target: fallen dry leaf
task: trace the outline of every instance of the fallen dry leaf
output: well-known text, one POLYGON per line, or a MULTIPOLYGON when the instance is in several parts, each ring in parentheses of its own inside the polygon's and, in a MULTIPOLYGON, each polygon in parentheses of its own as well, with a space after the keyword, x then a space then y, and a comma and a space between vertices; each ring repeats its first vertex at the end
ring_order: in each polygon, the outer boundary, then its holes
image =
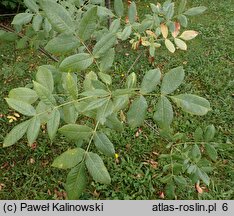
POLYGON ((158 162, 157 162, 152 159, 148 160, 146 160, 146 161, 142 163, 144 164, 148 164, 154 169, 156 169, 158 166, 158 162))
POLYGON ((68 198, 67 197, 67 195, 65 191, 60 191, 56 188, 54 189, 55 199, 61 200, 64 199, 68 198))
POLYGON ((35 150, 37 147, 37 143, 35 142, 30 146, 32 150, 35 150))
POLYGON ((8 167, 10 165, 8 164, 10 163, 6 162, 2 164, 4 165, 1 166, 1 169, 4 169, 8 167))
POLYGON ((200 187, 199 183, 196 183, 195 186, 196 189, 199 194, 202 194, 203 193, 203 189, 200 187))
POLYGON ((164 199, 165 197, 165 196, 164 192, 160 191, 162 192, 159 192, 159 198, 164 199))
POLYGON ((30 164, 34 164, 35 162, 36 161, 32 158, 30 158, 29 161, 30 164))
POLYGON ((2 183, 0 183, 0 191, 3 190, 4 187, 6 187, 6 185, 2 183))
POLYGON ((95 188, 95 191, 92 193, 94 197, 98 198, 100 196, 100 192, 97 192, 95 188))
POLYGON ((50 197, 52 194, 49 188, 47 191, 47 193, 50 197))

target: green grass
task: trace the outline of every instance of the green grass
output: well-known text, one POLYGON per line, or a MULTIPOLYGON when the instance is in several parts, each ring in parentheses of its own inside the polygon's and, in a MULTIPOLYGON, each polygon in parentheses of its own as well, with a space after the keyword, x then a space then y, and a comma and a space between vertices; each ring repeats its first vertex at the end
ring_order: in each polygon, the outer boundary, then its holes
MULTIPOLYGON (((186 76, 185 82, 180 88, 179 92, 190 92, 207 98, 211 102, 212 110, 205 116, 200 117, 188 115, 181 112, 173 123, 174 130, 185 133, 189 136, 198 126, 204 127, 210 124, 214 124, 217 130, 215 140, 218 151, 218 160, 211 165, 215 168, 210 174, 212 180, 207 192, 198 195, 192 183, 185 187, 176 187, 176 199, 234 199, 234 138, 234 131, 233 124, 234 120, 233 103, 234 86, 233 63, 233 23, 232 14, 234 9, 231 0, 223 1, 216 0, 212 1, 205 0, 201 3, 209 9, 204 15, 190 19, 190 29, 198 30, 200 34, 195 40, 188 42, 188 52, 179 51, 175 54, 169 54, 163 47, 155 61, 157 66, 164 72, 173 67, 184 65, 186 76)), ((112 134, 112 140, 120 157, 120 163, 116 163, 114 158, 103 158, 112 178, 112 184, 108 185, 98 184, 92 181, 81 198, 90 199, 159 199, 159 193, 165 190, 165 185, 160 182, 163 164, 158 161, 158 155, 167 152, 165 148, 167 142, 159 136, 148 125, 144 125, 140 137, 135 137, 136 131, 126 128, 122 134, 112 134), (155 167, 146 162, 150 160, 157 162, 155 167)), ((0 186, 0 199, 54 199, 63 198, 64 184, 67 172, 50 167, 54 158, 75 144, 65 142, 59 138, 51 145, 47 135, 42 133, 37 141, 37 148, 33 150, 26 145, 26 140, 22 140, 10 148, 0 148, 0 186)), ((37 52, 32 53, 28 50, 22 50, 15 53, 13 44, 0 44, 0 91, 1 95, 0 100, 1 112, 4 116, 0 118, 0 145, 8 131, 12 128, 15 123, 8 123, 6 116, 12 113, 4 101, 10 89, 27 84, 34 75, 38 65, 44 64, 49 61, 37 52)), ((128 49, 128 45, 118 47, 119 53, 116 58, 116 62, 113 68, 113 77, 118 83, 129 68, 130 63, 133 63, 137 55, 128 49), (126 52, 130 56, 125 56, 126 52)), ((142 76, 151 67, 143 54, 138 62, 132 69, 138 76, 142 76)), ((137 1, 140 5, 140 11, 147 10, 146 3, 151 1, 137 1)), ((190 1, 190 6, 200 5, 200 1, 190 1)))

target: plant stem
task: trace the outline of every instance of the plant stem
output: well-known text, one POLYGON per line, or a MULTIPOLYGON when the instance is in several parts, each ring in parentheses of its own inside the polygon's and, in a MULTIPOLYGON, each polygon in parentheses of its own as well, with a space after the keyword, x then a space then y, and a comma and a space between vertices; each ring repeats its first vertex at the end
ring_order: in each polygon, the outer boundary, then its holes
POLYGON ((121 80, 120 84, 122 84, 124 80, 125 80, 127 76, 130 72, 141 56, 142 55, 142 51, 136 58, 135 60, 128 70, 125 77, 121 80))
MULTIPOLYGON (((100 121, 97 121, 97 122, 94 129, 93 133, 90 139, 86 150, 85 155, 87 154, 89 149, 91 145, 91 143, 93 139, 99 125, 100 121)), ((110 96, 109 99, 106 105, 105 104, 104 113, 105 113, 109 103, 110 99, 110 96)), ((84 157, 85 159, 85 156, 84 157)))

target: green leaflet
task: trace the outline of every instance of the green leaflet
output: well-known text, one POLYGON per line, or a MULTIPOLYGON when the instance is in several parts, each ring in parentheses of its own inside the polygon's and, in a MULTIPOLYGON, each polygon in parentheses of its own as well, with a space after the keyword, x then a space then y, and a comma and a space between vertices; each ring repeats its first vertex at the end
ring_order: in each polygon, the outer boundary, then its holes
POLYGON ((29 39, 25 36, 21 38, 16 41, 16 49, 23 49, 27 47, 28 40, 29 39))
POLYGON ((107 156, 114 156, 115 152, 114 146, 108 138, 103 132, 96 132, 94 136, 94 143, 98 150, 107 156))
POLYGON ((113 112, 113 104, 112 100, 108 99, 108 101, 107 99, 104 105, 103 103, 103 106, 98 108, 96 116, 96 120, 100 122, 102 124, 104 124, 106 120, 106 118, 112 114, 113 112))
POLYGON ((129 102, 129 96, 127 95, 120 95, 122 96, 118 96, 113 99, 114 112, 118 112, 120 110, 124 109, 126 106, 127 108, 127 106, 129 102))
POLYGON ((18 87, 20 88, 15 88, 11 90, 10 91, 8 97, 11 98, 22 101, 29 104, 33 104, 38 98, 38 97, 35 91, 31 89, 22 87, 18 87))
POLYGON ((29 124, 30 122, 30 120, 28 120, 26 121, 21 123, 14 127, 6 136, 3 143, 3 147, 8 147, 14 144, 20 139, 21 139, 26 132, 29 124))
POLYGON ((85 168, 85 164, 86 163, 82 162, 75 167, 71 169, 67 176, 66 185, 65 187, 67 192, 68 198, 68 199, 72 200, 76 200, 80 197, 86 186, 88 181, 88 179, 85 168))
POLYGON ((64 33, 59 35, 58 36, 53 38, 49 41, 45 47, 46 50, 51 53, 56 54, 60 54, 58 55, 65 54, 72 51, 78 47, 79 46, 79 42, 77 38, 76 37, 72 35, 68 35, 64 33))
POLYGON ((66 72, 78 72, 82 71, 86 69, 91 65, 93 61, 93 57, 89 54, 85 53, 80 53, 68 57, 64 59, 61 63, 59 67, 61 71, 66 72))
POLYGON ((48 68, 44 66, 40 66, 38 69, 38 72, 36 74, 36 81, 42 85, 46 88, 51 92, 53 92, 54 86, 54 82, 53 78, 52 73, 48 68))
POLYGON ((85 41, 90 38, 95 29, 96 25, 97 17, 97 7, 93 7, 88 10, 88 11, 84 13, 84 16, 83 16, 79 25, 78 34, 81 40, 84 41, 85 41))
POLYGON ((123 41, 128 39, 132 32, 132 26, 131 25, 127 25, 121 33, 118 33, 118 38, 122 40, 123 40, 123 41))
POLYGON ((57 132, 59 126, 60 120, 60 112, 56 109, 54 109, 51 114, 51 116, 47 123, 47 130, 50 140, 53 140, 57 132))
POLYGON ((28 126, 27 133, 28 144, 31 146, 37 138, 40 130, 40 124, 41 126, 40 119, 36 116, 32 118, 31 117, 30 122, 28 126))
POLYGON ((39 101, 38 106, 37 104, 36 111, 37 112, 39 119, 40 117, 41 124, 43 124, 48 123, 46 122, 50 119, 52 111, 52 106, 50 105, 48 105, 41 101, 39 101))
POLYGON ((169 183, 168 181, 168 185, 167 183, 165 187, 165 192, 166 196, 170 199, 174 199, 175 197, 175 185, 171 180, 169 183))
POLYGON ((90 174, 95 181, 101 183, 105 184, 109 184, 111 183, 111 179, 109 174, 102 160, 97 154, 90 152, 88 152, 85 159, 86 166, 90 174))
POLYGON ((145 76, 143 78, 141 85, 141 90, 140 88, 141 93, 145 94, 148 93, 149 93, 155 90, 157 86, 160 82, 161 77, 161 73, 159 69, 154 69, 152 70, 148 70, 150 71, 146 72, 145 76))
POLYGON ((88 103, 86 107, 83 111, 83 112, 88 111, 99 108, 100 107, 104 105, 109 99, 107 98, 100 98, 98 99, 94 99, 90 102, 88 103))
POLYGON ((92 80, 97 80, 98 78, 95 72, 92 71, 90 72, 85 75, 85 79, 83 83, 84 89, 86 91, 94 90, 95 89, 92 84, 92 80))
POLYGON ((28 8, 33 12, 37 13, 39 10, 39 6, 37 5, 35 0, 24 0, 24 3, 26 6, 28 8))
POLYGON ((171 123, 173 119, 173 111, 172 106, 170 102, 165 96, 161 96, 159 100, 156 105, 156 111, 153 117, 154 119, 160 127, 164 129, 168 129, 169 128, 171 123))
POLYGON ((197 144, 195 144, 192 149, 190 153, 191 158, 197 162, 198 161, 201 159, 201 153, 200 149, 197 144))
POLYGON ((18 37, 16 33, 9 32, 3 31, 5 30, 0 30, 0 41, 6 41, 10 42, 15 41, 19 38, 18 37))
POLYGON ((218 160, 217 159, 217 155, 218 157, 216 149, 210 144, 204 144, 205 148, 206 151, 209 157, 214 161, 218 160))
POLYGON ((126 86, 129 90, 131 88, 135 88, 136 86, 137 81, 137 77, 135 73, 133 72, 127 77, 126 82, 126 86))
POLYGON ((210 180, 210 179, 206 173, 206 171, 205 173, 202 169, 198 168, 197 167, 196 173, 199 177, 205 184, 209 186, 210 180))
POLYGON ((187 2, 187 0, 181 0, 178 8, 178 14, 180 14, 184 12, 187 2))
POLYGON ((106 119, 105 125, 111 129, 121 132, 123 131, 123 125, 117 117, 117 115, 115 114, 113 114, 108 117, 106 119))
POLYGON ((197 127, 194 133, 194 139, 196 142, 204 140, 203 139, 203 132, 202 128, 198 127, 198 129, 197 127))
POLYGON ((7 98, 5 99, 9 106, 20 113, 27 116, 34 116, 36 113, 36 111, 33 106, 25 102, 11 98, 7 98))
POLYGON ((168 7, 167 8, 165 16, 167 20, 171 20, 174 14, 174 3, 170 3, 168 7))
POLYGON ((146 116, 146 112, 148 107, 146 99, 142 96, 138 97, 140 98, 135 99, 131 105, 129 110, 127 114, 127 116, 128 124, 131 126, 129 127, 135 128, 143 124, 144 121, 146 116))
POLYGON ((128 12, 128 17, 130 24, 133 24, 135 21, 137 17, 137 12, 136 5, 134 1, 132 1, 129 7, 128 12))
POLYGON ((110 85, 112 83, 112 79, 111 76, 105 73, 99 72, 98 75, 99 77, 102 81, 103 82, 108 85, 110 85))
POLYGON ((71 140, 75 140, 86 139, 90 137, 92 133, 93 129, 89 127, 84 125, 71 124, 67 124, 60 128, 58 131, 66 137, 71 140))
POLYGON ((37 94, 41 100, 42 101, 47 105, 53 106, 57 104, 56 103, 55 99, 50 91, 45 87, 39 83, 35 81, 33 81, 34 88, 37 94))
POLYGON ((204 138, 206 142, 207 142, 211 141, 214 137, 215 133, 215 129, 214 125, 210 125, 206 127, 204 134, 204 138))
POLYGON ((180 186, 182 185, 186 185, 187 183, 186 179, 182 176, 174 176, 174 179, 176 183, 180 186))
POLYGON ((196 95, 190 94, 182 94, 175 96, 171 96, 171 99, 175 102, 177 106, 181 107, 184 111, 195 115, 204 115, 209 111, 211 110, 210 105, 210 103, 205 99, 196 95))
POLYGON ((109 95, 110 93, 102 89, 93 89, 95 90, 86 91, 81 93, 80 95, 85 96, 101 97, 105 97, 109 95))
POLYGON ((184 12, 185 15, 191 16, 198 15, 202 13, 207 10, 207 8, 203 6, 198 6, 200 7, 195 7, 191 8, 184 12))
POLYGON ((74 103, 70 103, 72 104, 68 104, 64 106, 63 107, 61 113, 61 117, 67 124, 71 123, 71 124, 75 123, 78 117, 78 113, 74 105, 74 103))
POLYGON ((75 106, 76 110, 78 113, 82 113, 82 114, 91 118, 95 118, 96 114, 96 112, 94 110, 86 111, 85 110, 88 105, 92 100, 93 99, 89 99, 89 100, 82 101, 75 103, 75 106))
POLYGON ((121 0, 114 0, 114 9, 118 17, 122 17, 124 14, 124 8, 123 1, 121 0))
POLYGON ((124 95, 130 95, 134 93, 135 91, 136 90, 132 88, 130 89, 116 89, 116 90, 112 92, 112 96, 116 97, 124 95))
POLYGON ((184 72, 183 67, 180 66, 172 69, 164 75, 162 82, 161 89, 161 93, 164 94, 169 94, 176 90, 181 84, 184 79, 184 72))
POLYGON ((52 26, 47 18, 44 18, 43 27, 44 30, 48 33, 52 30, 52 26))
POLYGON ((109 16, 110 17, 114 17, 114 15, 111 10, 110 11, 107 7, 97 6, 97 14, 99 18, 105 18, 109 16))
POLYGON ((114 48, 112 48, 108 50, 105 55, 102 56, 100 60, 101 61, 100 64, 100 68, 102 72, 108 71, 111 67, 113 64, 113 63, 115 56, 115 52, 114 48))
POLYGON ((147 19, 147 18, 143 20, 140 25, 138 30, 140 33, 143 32, 151 27, 154 23, 155 22, 151 19, 147 19))
POLYGON ((52 166, 58 168, 63 169, 67 169, 72 168, 79 164, 82 160, 84 156, 85 152, 85 150, 81 148, 77 148, 73 149, 70 149, 66 151, 59 156, 53 161, 52 166))
POLYGON ((65 80, 66 86, 65 85, 66 90, 71 98, 75 100, 78 98, 78 93, 77 82, 75 78, 69 73, 68 73, 65 80))
POLYGON ((24 25, 30 22, 33 16, 33 14, 27 13, 20 13, 16 15, 13 20, 11 24, 16 25, 24 25))
POLYGON ((56 2, 45 0, 41 0, 40 3, 41 7, 45 13, 50 23, 57 32, 61 33, 65 33, 69 34, 73 32, 74 32, 75 26, 71 17, 68 11, 61 5, 56 3, 56 2))
POLYGON ((38 14, 33 17, 32 26, 35 32, 36 31, 37 32, 41 29, 43 18, 41 15, 38 14))
POLYGON ((178 17, 178 19, 180 23, 183 27, 187 27, 188 22, 187 17, 182 14, 181 13, 178 17))
POLYGON ((119 29, 121 24, 120 25, 120 20, 119 19, 115 19, 111 24, 109 29, 111 33, 117 33, 119 29))
POLYGON ((98 58, 102 56, 110 49, 115 45, 116 41, 116 35, 112 33, 107 33, 109 34, 104 35, 95 45, 93 49, 93 54, 95 58, 98 58))

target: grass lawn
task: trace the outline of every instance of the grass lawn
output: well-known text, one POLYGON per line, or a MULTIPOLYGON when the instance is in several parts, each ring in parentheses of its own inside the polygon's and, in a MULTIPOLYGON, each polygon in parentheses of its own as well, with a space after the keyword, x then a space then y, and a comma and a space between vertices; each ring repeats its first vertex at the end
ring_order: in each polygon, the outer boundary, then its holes
MULTIPOLYGON (((218 160, 211 165, 215 168, 209 175, 211 179, 211 185, 205 188, 202 194, 198 194, 193 184, 176 188, 176 199, 234 199, 234 102, 234 88, 233 55, 234 21, 232 16, 234 8, 231 0, 222 1, 216 0, 211 1, 207 0, 199 1, 189 1, 190 6, 197 6, 201 4, 208 8, 205 14, 190 19, 190 28, 199 31, 200 35, 192 41, 188 42, 188 52, 179 51, 174 54, 169 54, 163 47, 155 60, 156 64, 164 73, 174 67, 183 65, 186 73, 186 80, 180 88, 180 92, 193 93, 204 97, 210 101, 212 109, 206 116, 198 117, 179 112, 172 125, 175 131, 184 133, 189 137, 198 126, 204 127, 212 123, 216 126, 215 146, 218 150, 218 160)), ((167 143, 149 123, 142 126, 142 132, 136 137, 136 130, 132 130, 126 127, 122 134, 112 133, 111 138, 120 157, 119 163, 113 158, 103 158, 112 179, 111 185, 102 185, 91 181, 81 199, 159 199, 161 192, 165 192, 165 185, 160 181, 164 164, 158 161, 158 157, 168 151, 165 147, 167 143)), ((27 147, 27 141, 23 139, 13 146, 8 148, 0 148, 0 199, 65 199, 64 185, 68 171, 60 170, 50 167, 54 158, 75 144, 64 141, 59 137, 51 144, 47 135, 41 132, 35 148, 27 147)), ((21 116, 17 122, 8 123, 7 115, 13 115, 13 110, 9 109, 4 100, 10 89, 28 84, 34 78, 37 66, 50 63, 49 59, 38 52, 28 49, 15 51, 14 44, 0 43, 0 147, 6 134, 15 124, 23 119, 21 116)), ((129 62, 133 63, 138 54, 131 51, 128 44, 118 47, 118 53, 112 75, 114 81, 119 82, 129 68, 129 62)), ((150 67, 147 57, 143 54, 138 63, 131 69, 139 76, 143 75, 150 67)), ((138 1, 140 14, 145 10, 150 10, 147 6, 148 0, 138 1)))

